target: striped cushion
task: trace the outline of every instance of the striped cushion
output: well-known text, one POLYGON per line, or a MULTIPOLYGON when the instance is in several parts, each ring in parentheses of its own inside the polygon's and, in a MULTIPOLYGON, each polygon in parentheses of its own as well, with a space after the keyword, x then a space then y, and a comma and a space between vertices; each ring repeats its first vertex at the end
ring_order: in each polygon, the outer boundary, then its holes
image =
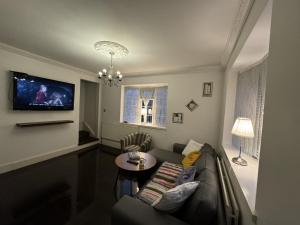
POLYGON ((182 172, 183 171, 183 167, 180 165, 172 163, 166 162, 165 162, 159 167, 158 171, 155 174, 152 180, 157 183, 162 184, 167 187, 170 188, 172 188, 176 186, 176 181, 178 177, 182 172))
POLYGON ((178 177, 182 172, 184 168, 180 165, 172 163, 166 162, 164 162, 159 168, 152 178, 144 187, 138 194, 138 198, 150 205, 157 200, 161 198, 163 193, 164 193, 168 190, 175 187, 176 185, 176 181, 178 177))
POLYGON ((158 199, 160 199, 161 198, 163 193, 165 193, 168 189, 168 188, 164 186, 159 184, 152 181, 150 181, 150 182, 146 184, 144 188, 142 189, 138 195, 138 198, 146 203, 150 205, 158 199))

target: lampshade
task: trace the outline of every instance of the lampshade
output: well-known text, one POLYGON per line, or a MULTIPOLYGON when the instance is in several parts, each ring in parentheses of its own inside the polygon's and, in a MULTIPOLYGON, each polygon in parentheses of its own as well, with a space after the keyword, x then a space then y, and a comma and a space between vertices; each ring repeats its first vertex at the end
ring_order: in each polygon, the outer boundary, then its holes
POLYGON ((232 129, 232 134, 243 137, 252 138, 254 137, 254 133, 252 123, 250 119, 248 118, 246 118, 238 117, 236 120, 232 129))

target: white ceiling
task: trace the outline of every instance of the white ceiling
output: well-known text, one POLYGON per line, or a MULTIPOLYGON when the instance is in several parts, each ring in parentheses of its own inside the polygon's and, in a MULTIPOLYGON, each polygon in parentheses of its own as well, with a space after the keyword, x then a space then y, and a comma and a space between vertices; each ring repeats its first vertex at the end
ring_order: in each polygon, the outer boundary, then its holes
POLYGON ((116 0, 50 0, 46 1, 36 0, 0 0, 0 41, 7 44, 71 65, 94 72, 109 64, 109 60, 94 50, 94 43, 101 40, 116 41, 126 46, 130 52, 126 58, 116 59, 115 64, 125 74, 142 74, 161 71, 176 70, 206 65, 219 65, 229 36, 240 7, 241 0, 116 0))
POLYGON ((234 64, 234 68, 238 70, 242 70, 247 69, 250 65, 250 67, 263 59, 267 55, 269 51, 270 35, 271 27, 272 9, 272 5, 273 1, 270 0, 263 11, 246 41, 241 51, 234 64))

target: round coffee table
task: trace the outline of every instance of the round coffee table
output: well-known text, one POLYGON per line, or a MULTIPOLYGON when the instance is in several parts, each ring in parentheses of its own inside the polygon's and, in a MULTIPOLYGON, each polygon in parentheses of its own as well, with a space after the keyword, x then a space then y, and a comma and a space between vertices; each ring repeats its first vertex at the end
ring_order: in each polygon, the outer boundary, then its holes
POLYGON ((116 199, 118 199, 124 195, 128 195, 133 196, 137 193, 144 180, 148 177, 148 173, 151 169, 155 168, 157 161, 153 155, 143 152, 139 152, 140 157, 145 161, 143 166, 128 163, 129 157, 128 153, 123 153, 116 157, 115 163, 118 168, 118 174, 116 178, 115 185, 115 189, 116 199))
POLYGON ((126 162, 129 160, 129 156, 128 153, 123 153, 116 157, 115 162, 118 168, 125 171, 136 172, 148 170, 154 167, 155 166, 157 161, 156 160, 153 156, 147 153, 141 152, 138 153, 141 158, 145 160, 144 165, 142 168, 140 165, 136 165, 126 162))

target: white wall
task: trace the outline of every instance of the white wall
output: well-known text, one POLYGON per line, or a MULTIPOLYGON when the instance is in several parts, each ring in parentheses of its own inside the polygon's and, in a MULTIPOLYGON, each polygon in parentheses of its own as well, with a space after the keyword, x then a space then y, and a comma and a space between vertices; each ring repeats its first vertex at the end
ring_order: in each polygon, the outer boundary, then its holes
POLYGON ((97 82, 97 78, 92 76, 86 72, 81 72, 68 66, 50 60, 1 44, 0 47, 0 134, 0 167, 7 166, 42 155, 68 148, 77 146, 78 141, 79 119, 80 79, 86 79, 92 81, 97 82), (75 103, 73 111, 58 111, 46 112, 30 111, 13 111, 12 108, 11 92, 12 84, 9 78, 9 70, 13 70, 44 77, 69 82, 75 84, 75 103), (14 124, 22 122, 47 121, 50 120, 74 120, 73 124, 26 128, 17 128, 14 124))
MULTIPOLYGON (((289 0, 285 1, 273 0, 272 22, 270 40, 270 46, 268 60, 268 68, 263 131, 259 165, 255 211, 257 218, 257 222, 254 222, 251 212, 236 178, 236 176, 232 171, 229 163, 231 178, 235 188, 242 214, 241 221, 241 225, 254 225, 252 224, 265 225, 298 224, 299 220, 300 198, 299 191, 300 187, 299 166, 299 160, 300 156, 299 147, 300 106, 298 98, 300 95, 299 82, 300 84, 300 69, 299 65, 300 51, 300 25, 299 27, 300 16, 299 12, 300 6, 300 2, 295 0, 289 0)), ((230 89, 227 81, 226 85, 227 87, 226 96, 230 95, 230 89)), ((230 109, 231 105, 224 101, 225 106, 224 111, 226 114, 226 107, 230 109)), ((220 145, 224 139, 226 144, 226 136, 222 135, 220 141, 220 145)), ((223 133, 228 132, 224 126, 223 133)), ((224 124, 228 123, 225 116, 224 124)), ((221 151, 225 158, 225 152, 221 151)), ((219 145, 222 151, 223 146, 219 145)), ((234 78, 231 78, 233 83, 234 78)))
POLYGON ((231 130, 234 123, 234 117, 236 92, 237 78, 238 72, 232 69, 230 69, 225 72, 224 84, 222 109, 220 125, 221 129, 220 140, 219 146, 231 146, 232 144, 232 137, 231 130))
MULTIPOLYGON (((204 142, 217 146, 219 134, 219 119, 223 85, 223 73, 219 67, 214 67, 210 68, 203 68, 201 71, 168 75, 162 75, 135 77, 125 77, 123 85, 134 84, 139 84, 168 83, 168 108, 167 129, 138 128, 122 124, 120 124, 120 110, 121 88, 111 87, 107 87, 103 88, 103 93, 102 106, 104 111, 102 117, 103 137, 118 140, 130 132, 138 130, 147 132, 151 134, 153 138, 153 146, 171 151, 173 143, 177 142, 181 143, 185 143, 191 138, 203 143, 204 142), (213 81, 213 97, 202 97, 203 86, 203 82, 209 82, 213 81), (184 124, 172 124, 172 113, 179 112, 184 113, 184 124), (195 111, 191 112, 184 106, 192 99, 200 105, 195 111)), ((119 147, 119 143, 105 142, 103 143, 119 147)))
POLYGON ((300 69, 299 65, 300 53, 300 0, 289 0, 283 1, 275 0, 273 4, 273 11, 270 44, 269 62, 266 93, 264 122, 258 179, 257 200, 257 205, 256 209, 258 217, 258 225, 266 225, 299 224, 300 200, 300 183, 299 168, 300 150, 299 146, 300 134, 299 130, 300 124, 300 105, 299 101, 300 91, 300 69))

